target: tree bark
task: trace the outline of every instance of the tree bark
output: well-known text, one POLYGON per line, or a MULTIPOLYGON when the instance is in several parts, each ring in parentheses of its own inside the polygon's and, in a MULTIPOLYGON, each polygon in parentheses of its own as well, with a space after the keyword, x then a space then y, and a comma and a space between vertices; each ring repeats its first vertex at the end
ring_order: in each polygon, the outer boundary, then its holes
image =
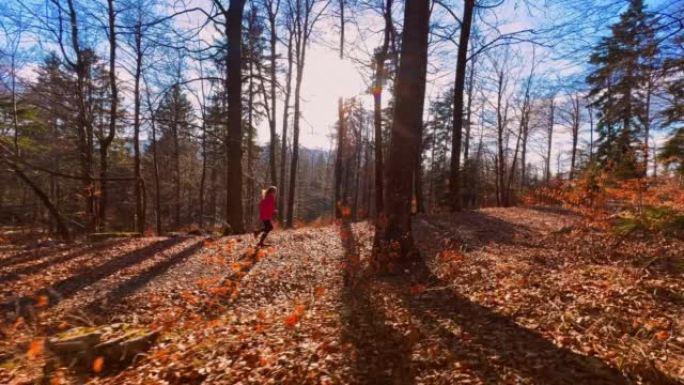
POLYGON ((269 145, 270 153, 270 166, 271 182, 274 187, 278 185, 276 158, 276 146, 277 142, 276 125, 276 95, 277 91, 276 86, 276 67, 277 31, 276 18, 279 6, 279 0, 273 10, 273 1, 268 2, 268 16, 270 31, 270 91, 270 101, 271 107, 269 123, 270 135, 270 141, 269 145))
POLYGON ((467 56, 473 12, 475 5, 475 0, 464 0, 464 10, 459 43, 454 91, 453 128, 450 174, 451 211, 460 211, 462 207, 460 188, 461 183, 460 164, 462 141, 463 119, 463 105, 467 56))
POLYGON ((379 268, 391 270, 394 262, 405 261, 416 257, 411 231, 411 202, 414 170, 417 156, 421 143, 420 135, 422 120, 422 112, 420 108, 425 91, 424 79, 426 71, 429 22, 429 0, 407 0, 405 5, 403 37, 401 47, 401 53, 396 86, 396 95, 388 163, 386 204, 384 212, 386 220, 376 227, 376 248, 374 264, 379 268), (393 261, 391 255, 386 256, 381 252, 388 247, 396 251, 399 261, 393 261))
POLYGON ((227 161, 228 159, 226 179, 227 187, 226 217, 233 233, 244 233, 242 198, 242 103, 241 96, 242 86, 241 67, 242 61, 241 36, 243 13, 245 0, 230 0, 229 8, 226 13, 226 35, 228 39, 227 64, 228 75, 226 81, 228 105, 228 125, 226 143, 227 161))
POLYGON ((291 88, 294 57, 293 59, 293 33, 290 25, 288 36, 287 54, 288 58, 288 66, 287 70, 283 110, 283 123, 281 143, 280 178, 282 185, 278 190, 279 195, 278 200, 280 218, 285 217, 286 203, 285 205, 286 189, 287 142, 287 135, 289 119, 289 108, 291 93, 291 88))
POLYGON ((547 152, 545 160, 546 173, 545 174, 545 182, 549 183, 551 176, 550 164, 551 158, 552 145, 553 127, 555 119, 554 117, 555 109, 555 98, 553 95, 550 100, 549 119, 547 129, 547 152))
POLYGON ((389 47, 392 30, 392 10, 393 0, 386 0, 383 14, 385 23, 383 44, 380 50, 376 55, 375 60, 376 61, 375 84, 373 89, 374 103, 374 133, 375 141, 374 145, 375 167, 375 198, 376 222, 384 210, 384 175, 383 152, 382 111, 382 93, 385 80, 385 62, 388 56, 389 47))
MULTIPOLYGON (((139 135, 140 137, 140 124, 141 102, 140 85, 142 70, 142 31, 141 20, 138 19, 135 29, 134 35, 135 45, 135 62, 136 60, 134 79, 134 120, 133 125, 134 133, 133 137, 134 143, 134 170, 135 184, 134 188, 135 200, 135 229, 140 233, 144 233, 145 221, 145 212, 143 208, 141 185, 141 157, 139 135)), ((138 17, 141 18, 143 16, 139 14, 138 17)), ((142 12, 142 10, 137 11, 142 12)))
POLYGON ((114 0, 108 0, 108 19, 110 56, 109 57, 109 70, 110 104, 109 127, 107 135, 99 139, 100 143, 100 189, 98 226, 100 231, 106 229, 106 217, 108 202, 108 184, 107 180, 108 170, 108 150, 114 138, 116 129, 118 110, 118 91, 116 75, 116 51, 117 47, 116 32, 116 13, 114 7, 114 0))
POLYGON ((89 63, 85 60, 83 51, 80 46, 79 37, 78 20, 76 11, 73 0, 67 0, 69 18, 71 29, 71 43, 75 56, 75 61, 73 61, 64 54, 64 59, 76 74, 76 88, 75 92, 78 104, 77 131, 80 164, 83 183, 84 208, 86 225, 86 231, 91 232, 95 231, 96 223, 95 196, 93 176, 92 136, 93 130, 88 111, 85 88, 89 69, 89 63))
POLYGON ((338 114, 337 147, 335 166, 335 187, 334 191, 335 197, 335 218, 341 218, 343 213, 342 206, 347 203, 342 193, 343 175, 343 163, 345 155, 345 143, 346 139, 345 128, 346 127, 345 122, 343 104, 343 100, 340 96, 338 99, 338 114))
POLYGON ((300 99, 305 55, 306 51, 306 39, 302 39, 299 44, 297 65, 296 66, 296 72, 295 91, 293 136, 292 155, 290 171, 290 179, 287 212, 286 223, 286 227, 292 228, 294 223, 294 201, 296 189, 297 169, 299 154, 299 143, 300 121, 300 99))

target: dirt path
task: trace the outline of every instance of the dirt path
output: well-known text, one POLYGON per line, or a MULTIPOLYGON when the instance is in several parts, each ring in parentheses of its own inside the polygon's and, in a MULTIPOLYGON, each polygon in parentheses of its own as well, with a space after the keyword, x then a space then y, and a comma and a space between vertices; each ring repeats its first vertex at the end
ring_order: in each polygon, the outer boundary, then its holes
MULTIPOLYGON (((115 383, 306 384, 679 384, 684 375, 683 303, 653 295, 654 289, 674 291, 682 286, 682 276, 647 275, 621 254, 623 249, 637 246, 646 251, 648 244, 616 245, 608 256, 594 250, 607 242, 599 235, 575 234, 580 218, 561 210, 507 209, 464 213, 457 216, 416 217, 413 232, 424 259, 399 276, 373 277, 361 272, 356 280, 344 280, 350 261, 367 262, 372 246, 372 228, 366 224, 278 231, 269 238, 274 247, 256 251, 249 237, 226 237, 216 241, 199 238, 144 239, 137 242, 103 246, 103 258, 88 266, 78 254, 97 255, 100 246, 59 252, 28 264, 1 267, 28 271, 55 258, 81 266, 64 270, 80 278, 57 278, 39 284, 71 294, 38 309, 36 317, 48 333, 63 321, 105 323, 121 321, 163 328, 163 339, 138 366, 104 377, 91 379, 93 383, 115 383)), ((21 370, 0 370, 0 379, 17 377, 21 370)), ((9 271, 0 269, 1 276, 14 277, 9 271)), ((21 295, 38 291, 31 285, 21 295)), ((33 282, 21 274, 17 282, 33 282)))

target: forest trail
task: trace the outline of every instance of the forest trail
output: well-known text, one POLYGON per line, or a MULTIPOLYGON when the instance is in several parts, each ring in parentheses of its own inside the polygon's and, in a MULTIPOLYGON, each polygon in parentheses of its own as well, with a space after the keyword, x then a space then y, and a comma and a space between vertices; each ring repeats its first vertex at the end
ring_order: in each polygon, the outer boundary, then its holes
MULTIPOLYGON (((136 367, 92 379, 93 383, 134 383, 163 380, 170 383, 281 384, 679 384, 684 376, 684 301, 675 294, 684 282, 681 276, 649 274, 622 251, 647 246, 636 243, 608 245, 610 239, 599 233, 574 236, 583 218, 561 210, 538 208, 484 209, 455 215, 419 216, 414 219, 414 236, 424 258, 401 275, 371 278, 361 269, 353 280, 345 280, 345 272, 358 258, 363 266, 371 252, 372 228, 366 222, 274 232, 269 238, 270 249, 254 250, 251 236, 224 237, 217 240, 200 237, 150 238, 112 242, 63 250, 57 247, 34 254, 11 253, 0 258, 1 302, 8 313, 20 307, 31 322, 3 326, 3 351, 15 351, 1 358, 0 380, 17 381, 40 372, 27 361, 14 341, 53 334, 67 323, 71 326, 125 322, 165 330, 160 341, 136 367)), ((681 241, 669 252, 681 252, 681 241)))

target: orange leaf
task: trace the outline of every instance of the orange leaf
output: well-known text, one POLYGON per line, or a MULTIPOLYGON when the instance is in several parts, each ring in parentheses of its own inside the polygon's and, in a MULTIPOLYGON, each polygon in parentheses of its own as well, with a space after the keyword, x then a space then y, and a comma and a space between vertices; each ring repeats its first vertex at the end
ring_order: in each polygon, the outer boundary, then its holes
POLYGON ((232 264, 231 267, 234 272, 237 273, 241 272, 242 268, 242 265, 238 262, 236 262, 232 264))
POLYGON ((38 357, 43 352, 44 346, 43 340, 33 340, 30 344, 27 353, 27 357, 30 359, 34 359, 38 357))
POLYGON ((262 249, 258 250, 256 257, 258 260, 261 260, 267 256, 267 251, 262 249))
POLYGON ((48 296, 44 295, 40 295, 39 297, 38 295, 36 306, 39 307, 44 307, 49 305, 49 300, 48 296))
POLYGON ((295 313, 293 313, 285 319, 285 322, 286 326, 290 327, 294 327, 296 325, 299 320, 299 315, 295 313))
POLYGON ((104 357, 100 356, 97 356, 93 362, 92 369, 94 373, 99 373, 103 370, 104 364, 104 357))
POLYGON ((669 337, 669 332, 665 330, 661 330, 655 334, 656 339, 660 341, 664 341, 668 339, 669 337))

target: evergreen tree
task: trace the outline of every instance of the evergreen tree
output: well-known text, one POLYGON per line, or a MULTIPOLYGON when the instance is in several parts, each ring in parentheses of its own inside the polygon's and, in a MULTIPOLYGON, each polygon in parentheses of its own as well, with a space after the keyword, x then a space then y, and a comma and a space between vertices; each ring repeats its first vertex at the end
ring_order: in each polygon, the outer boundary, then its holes
POLYGON ((428 181, 429 195, 428 199, 432 206, 441 206, 447 204, 448 194, 449 163, 448 165, 451 139, 451 122, 453 115, 453 89, 448 89, 445 93, 431 103, 429 111, 431 118, 426 124, 426 131, 428 138, 430 149, 430 171, 428 181))
POLYGON ((192 115, 192 106, 187 97, 181 90, 179 85, 175 85, 165 95, 155 115, 155 119, 160 127, 161 135, 157 145, 162 159, 160 166, 160 172, 163 180, 169 178, 172 182, 172 187, 165 184, 161 187, 163 200, 169 204, 166 213, 172 215, 172 225, 177 228, 181 226, 183 183, 183 174, 182 170, 191 166, 191 159, 187 158, 196 152, 189 151, 191 135, 190 131, 192 115), (173 191, 168 191, 169 186, 173 191))
POLYGON ((629 7, 620 17, 619 21, 611 27, 612 32, 610 36, 603 38, 595 48, 589 62, 596 68, 586 79, 592 88, 589 96, 598 112, 598 159, 605 166, 609 166, 617 177, 633 177, 639 175, 638 166, 637 135, 643 131, 648 123, 648 97, 646 93, 650 75, 654 69, 654 57, 658 54, 654 27, 657 20, 646 11, 642 0, 631 0, 629 7))
MULTIPOLYGON (((659 155, 659 160, 668 165, 677 165, 677 170, 679 174, 684 176, 684 56, 680 56, 669 59, 665 63, 665 69, 668 77, 673 80, 669 83, 667 89, 669 97, 669 106, 664 110, 665 122, 665 126, 674 128, 674 131, 663 147, 659 155)), ((681 36, 676 39, 675 43, 680 49, 684 49, 684 36, 681 36)))

